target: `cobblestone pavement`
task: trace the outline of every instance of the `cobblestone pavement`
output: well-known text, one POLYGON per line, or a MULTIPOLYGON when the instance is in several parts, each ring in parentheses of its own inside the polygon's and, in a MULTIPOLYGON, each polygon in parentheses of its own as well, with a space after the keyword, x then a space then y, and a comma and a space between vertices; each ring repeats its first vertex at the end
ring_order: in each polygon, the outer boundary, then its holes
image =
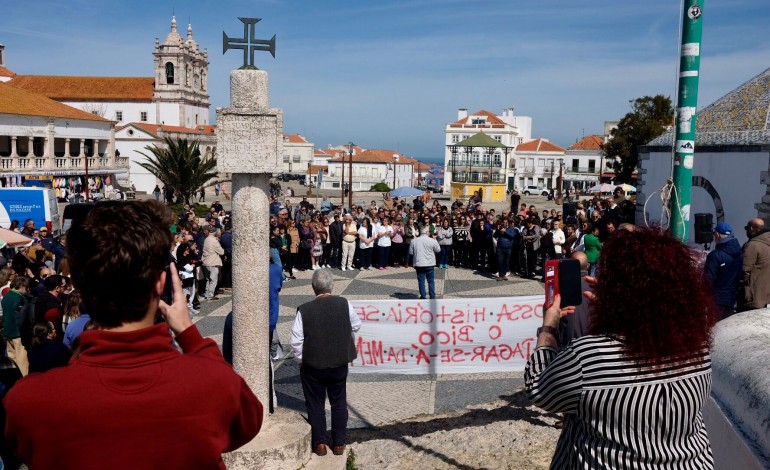
MULTIPOLYGON (((511 394, 522 384, 522 372, 512 371, 501 373, 423 375, 367 374, 350 374, 348 381, 348 400, 350 415, 349 428, 366 428, 421 415, 461 409, 469 405, 490 402, 511 394)), ((389 268, 388 270, 348 271, 333 270, 335 279, 334 292, 351 300, 374 299, 414 298, 418 296, 416 277, 413 269, 401 268, 389 268)), ((513 277, 507 282, 497 282, 491 276, 464 269, 451 268, 447 270, 436 270, 436 291, 439 298, 494 297, 543 294, 542 283, 513 277)), ((297 279, 285 283, 281 295, 280 315, 277 330, 287 352, 291 329, 298 306, 314 298, 310 283, 311 271, 297 273, 297 279)), ((279 406, 293 409, 305 415, 304 399, 302 393, 297 362, 291 357, 276 364, 275 385, 279 406)), ((229 296, 220 294, 220 300, 204 303, 200 315, 195 318, 198 327, 203 335, 215 339, 220 345, 225 316, 232 310, 229 296)))

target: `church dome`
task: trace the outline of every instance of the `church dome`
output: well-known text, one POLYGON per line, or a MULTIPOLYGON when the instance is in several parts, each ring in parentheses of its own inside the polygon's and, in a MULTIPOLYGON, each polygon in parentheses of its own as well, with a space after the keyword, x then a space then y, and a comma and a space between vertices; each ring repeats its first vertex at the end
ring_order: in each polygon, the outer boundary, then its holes
POLYGON ((165 40, 164 45, 182 45, 183 41, 177 30, 175 16, 172 16, 171 31, 167 36, 165 40))

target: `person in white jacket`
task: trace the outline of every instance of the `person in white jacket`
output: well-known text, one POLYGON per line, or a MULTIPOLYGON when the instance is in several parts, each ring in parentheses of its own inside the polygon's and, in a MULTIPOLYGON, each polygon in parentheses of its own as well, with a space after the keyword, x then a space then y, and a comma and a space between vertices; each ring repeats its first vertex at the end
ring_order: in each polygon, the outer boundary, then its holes
POLYGON ((563 258, 564 254, 564 245, 566 241, 566 237, 561 227, 561 221, 557 220, 554 220, 553 223, 552 235, 554 248, 555 258, 559 259, 563 258))

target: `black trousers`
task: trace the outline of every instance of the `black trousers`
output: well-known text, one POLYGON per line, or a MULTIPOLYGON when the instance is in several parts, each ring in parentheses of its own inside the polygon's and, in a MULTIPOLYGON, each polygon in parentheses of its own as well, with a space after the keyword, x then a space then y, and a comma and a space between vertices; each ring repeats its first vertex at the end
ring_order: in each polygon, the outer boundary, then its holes
POLYGON ((311 443, 313 448, 320 444, 328 444, 326 437, 326 424, 325 403, 327 395, 331 406, 331 446, 345 444, 346 429, 348 420, 348 412, 346 400, 346 381, 348 373, 348 364, 339 367, 326 369, 315 369, 305 365, 300 368, 300 375, 308 417, 311 427, 311 443))

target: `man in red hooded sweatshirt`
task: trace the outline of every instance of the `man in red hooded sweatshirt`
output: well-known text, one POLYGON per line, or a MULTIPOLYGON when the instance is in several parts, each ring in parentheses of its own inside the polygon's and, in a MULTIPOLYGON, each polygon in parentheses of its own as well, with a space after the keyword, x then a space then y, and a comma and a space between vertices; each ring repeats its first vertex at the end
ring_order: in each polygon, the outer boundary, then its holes
POLYGON ((261 429, 263 407, 241 377, 225 362, 214 340, 203 338, 190 319, 186 301, 174 263, 169 264, 171 213, 159 201, 104 202, 94 207, 84 222, 67 233, 67 255, 72 268, 72 279, 95 326, 81 334, 70 365, 42 374, 33 374, 18 382, 3 401, 8 414, 5 434, 9 444, 30 469, 226 469, 220 455, 249 442, 261 429), (161 299, 169 275, 174 287, 168 303, 161 299), (181 348, 181 353, 174 347, 171 332, 181 348))

